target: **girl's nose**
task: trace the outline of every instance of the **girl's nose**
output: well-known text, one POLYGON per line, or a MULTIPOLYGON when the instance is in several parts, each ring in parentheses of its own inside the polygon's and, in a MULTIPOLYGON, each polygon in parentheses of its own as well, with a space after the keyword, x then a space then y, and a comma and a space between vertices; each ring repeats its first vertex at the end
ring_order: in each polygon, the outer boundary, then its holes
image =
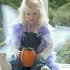
POLYGON ((33 18, 33 15, 30 15, 30 18, 33 18))

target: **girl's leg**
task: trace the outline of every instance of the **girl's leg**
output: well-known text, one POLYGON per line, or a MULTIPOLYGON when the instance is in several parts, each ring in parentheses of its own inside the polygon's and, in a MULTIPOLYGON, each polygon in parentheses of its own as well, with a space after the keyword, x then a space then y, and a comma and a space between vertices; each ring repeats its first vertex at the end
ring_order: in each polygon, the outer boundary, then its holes
POLYGON ((30 70, 28 69, 22 65, 21 61, 18 59, 14 59, 16 60, 12 60, 10 63, 12 67, 12 70, 30 70))
POLYGON ((46 61, 42 58, 40 59, 36 59, 36 60, 33 65, 30 69, 31 70, 50 70, 50 69, 47 65, 46 61), (46 68, 43 67, 46 66, 46 68))
POLYGON ((60 70, 59 65, 58 67, 57 63, 55 63, 54 57, 52 55, 50 56, 49 57, 46 61, 46 62, 51 69, 54 70, 60 70))

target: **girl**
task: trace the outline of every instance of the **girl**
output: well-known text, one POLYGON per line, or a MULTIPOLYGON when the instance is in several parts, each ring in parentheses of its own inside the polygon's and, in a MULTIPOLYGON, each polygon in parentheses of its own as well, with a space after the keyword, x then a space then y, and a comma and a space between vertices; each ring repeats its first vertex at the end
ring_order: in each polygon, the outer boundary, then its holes
POLYGON ((19 19, 17 20, 16 21, 12 27, 11 25, 11 31, 9 30, 10 32, 8 33, 10 33, 6 40, 6 43, 10 45, 11 45, 11 47, 15 54, 14 53, 15 58, 11 61, 12 69, 15 70, 51 70, 49 69, 54 70, 59 70, 53 60, 52 49, 53 51, 52 41, 51 34, 52 28, 50 24, 48 24, 48 18, 47 18, 45 13, 43 1, 41 0, 23 0, 21 6, 20 5, 19 19), (36 61, 36 63, 38 59, 39 60, 39 64, 38 62, 39 65, 35 64, 36 65, 34 65, 29 68, 24 67, 21 63, 20 58, 19 60, 20 56, 20 51, 19 49, 21 45, 21 40, 23 35, 25 35, 25 32, 31 32, 36 33, 41 35, 41 43, 38 47, 36 51, 37 56, 36 59, 37 57, 36 61), (42 59, 42 61, 45 63, 43 64, 42 64, 41 59, 42 59), (42 58, 40 57, 43 57, 43 59, 42 58))

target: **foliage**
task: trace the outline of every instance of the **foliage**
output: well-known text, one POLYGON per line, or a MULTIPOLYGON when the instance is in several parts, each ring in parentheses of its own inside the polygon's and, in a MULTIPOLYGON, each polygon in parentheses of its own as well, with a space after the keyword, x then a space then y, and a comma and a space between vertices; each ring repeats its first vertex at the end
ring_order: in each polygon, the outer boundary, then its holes
POLYGON ((65 63, 70 64, 70 39, 63 47, 57 54, 57 62, 60 63, 65 63))
POLYGON ((53 22, 56 22, 52 19, 55 17, 57 17, 56 11, 54 11, 50 6, 49 8, 49 23, 53 26, 55 26, 58 22, 56 24, 53 22))
MULTIPOLYGON (((69 26, 70 26, 70 3, 68 3, 58 8, 57 13, 57 14, 59 18, 59 22, 60 24, 58 25, 69 26)), ((57 19, 57 18, 56 17, 56 19, 57 19)))
MULTIPOLYGON (((3 46, 6 43, 4 41, 3 29, 2 29, 3 28, 2 19, 4 18, 3 17, 0 9, 0 47, 3 46)), ((0 8, 1 9, 1 8, 0 8)))
POLYGON ((62 1, 56 0, 49 0, 49 6, 54 9, 56 9, 65 4, 70 2, 70 0, 60 0, 62 1))
POLYGON ((70 8, 69 10, 70 6, 70 3, 68 3, 60 7, 56 10, 53 10, 53 9, 49 7, 50 8, 49 10, 50 14, 49 12, 50 24, 54 25, 53 26, 57 25, 70 26, 70 8), (51 17, 52 17, 52 18, 51 19, 51 17))
POLYGON ((0 0, 0 4, 4 4, 14 7, 15 9, 19 9, 18 8, 20 5, 22 0, 17 0, 19 1, 15 0, 0 0))

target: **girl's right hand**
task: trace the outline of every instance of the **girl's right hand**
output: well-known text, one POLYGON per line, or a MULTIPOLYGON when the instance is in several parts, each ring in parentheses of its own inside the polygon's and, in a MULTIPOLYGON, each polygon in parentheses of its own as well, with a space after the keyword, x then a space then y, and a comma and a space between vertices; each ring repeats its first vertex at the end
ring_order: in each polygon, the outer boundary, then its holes
POLYGON ((42 56, 38 54, 36 54, 36 59, 38 59, 42 58, 42 56))
POLYGON ((21 57, 21 51, 19 51, 16 55, 16 57, 20 59, 21 57))

